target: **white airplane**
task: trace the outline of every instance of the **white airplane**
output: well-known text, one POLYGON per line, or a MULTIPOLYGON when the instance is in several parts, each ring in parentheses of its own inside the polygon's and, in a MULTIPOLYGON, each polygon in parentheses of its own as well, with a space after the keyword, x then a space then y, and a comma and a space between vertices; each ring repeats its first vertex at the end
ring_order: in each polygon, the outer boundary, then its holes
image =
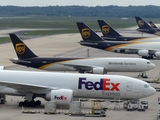
POLYGON ((104 58, 75 58, 53 57, 39 57, 32 52, 15 34, 10 34, 10 36, 18 58, 12 59, 11 60, 13 63, 35 68, 52 71, 79 71, 80 73, 89 72, 87 73, 100 74, 104 74, 108 72, 142 72, 147 71, 154 68, 156 66, 148 60, 143 59, 139 58, 112 58, 108 57, 104 58))
POLYGON ((79 42, 81 43, 79 44, 86 46, 95 48, 104 50, 118 53, 129 54, 139 54, 137 55, 144 57, 142 58, 153 59, 155 57, 160 57, 160 42, 143 42, 146 40, 159 40, 160 38, 144 38, 144 41, 142 42, 134 40, 132 41, 107 41, 98 36, 96 33, 85 24, 82 22, 77 22, 77 25, 81 34, 83 40, 79 42))
POLYGON ((35 107, 36 103, 40 105, 40 101, 35 102, 33 98, 40 97, 41 97, 48 101, 55 101, 59 105, 69 105, 71 101, 72 103, 73 98, 90 98, 105 99, 109 99, 118 98, 126 100, 130 99, 131 100, 139 99, 150 96, 156 93, 156 90, 147 83, 141 80, 139 80, 134 78, 116 75, 103 75, 83 74, 65 73, 43 72, 18 71, 4 70, 0 70, 0 94, 12 95, 17 96, 25 96, 26 101, 25 102, 21 102, 20 101, 19 106, 23 105, 27 107, 30 103, 30 106, 35 107))

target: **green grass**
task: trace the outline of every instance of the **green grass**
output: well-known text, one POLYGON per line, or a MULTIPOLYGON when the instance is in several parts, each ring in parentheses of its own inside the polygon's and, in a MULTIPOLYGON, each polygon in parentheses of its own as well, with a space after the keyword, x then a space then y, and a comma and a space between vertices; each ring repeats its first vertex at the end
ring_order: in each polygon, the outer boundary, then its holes
MULTIPOLYGON (((72 33, 77 33, 79 32, 77 27, 76 22, 84 22, 93 29, 97 31, 100 31, 100 29, 98 25, 97 20, 104 20, 109 23, 112 27, 117 28, 125 28, 135 26, 137 25, 135 20, 134 18, 130 18, 127 20, 121 20, 121 18, 115 18, 97 17, 76 17, 70 16, 72 17, 65 16, 61 17, 63 16, 57 17, 58 16, 53 17, 47 16, 27 16, 23 17, 1 17, 0 21, 1 25, 0 24, 0 29, 21 28, 38 28, 36 29, 47 28, 51 29, 58 28, 65 28, 61 30, 40 30, 30 31, 26 31, 18 32, 21 34, 25 36, 40 36, 57 34, 72 33)), ((151 18, 144 18, 144 20, 148 22, 150 20, 156 23, 160 22, 159 18, 149 19, 151 18)), ((0 38, 0 42, 4 42, 9 41, 9 38, 0 38)))
POLYGON ((4 38, 0 38, 0 43, 3 43, 10 42, 10 38, 8 37, 2 37, 4 38))
MULTIPOLYGON (((99 29, 98 22, 97 24, 97 20, 101 19, 106 21, 115 28, 124 28, 134 26, 136 26, 136 22, 134 18, 130 18, 127 20, 121 20, 121 18, 115 18, 97 17, 67 17, 69 16, 59 17, 39 16, 28 16, 24 17, 8 17, 1 19, 0 20, 1 25, 0 27, 3 28, 68 28, 77 29, 76 22, 78 21, 87 23, 90 26, 95 29, 99 29)), ((147 22, 150 20, 152 20, 154 22, 160 22, 160 21, 157 17, 157 19, 144 18, 147 22)))
POLYGON ((126 21, 123 21, 119 18, 112 18, 94 17, 61 17, 56 17, 38 16, 27 16, 29 17, 12 18, 6 18, 0 19, 1 26, 0 27, 3 28, 72 28, 77 29, 76 22, 79 21, 87 23, 87 24, 92 26, 94 28, 98 28, 97 20, 100 19, 106 20, 108 23, 112 25, 116 28, 120 27, 124 27, 136 25, 135 21, 135 19, 133 23, 133 18, 126 21))
POLYGON ((42 36, 49 35, 59 34, 70 33, 76 33, 79 31, 77 30, 78 31, 72 30, 38 30, 36 31, 32 31, 22 32, 21 31, 22 35, 27 36, 39 36, 44 35, 42 36))

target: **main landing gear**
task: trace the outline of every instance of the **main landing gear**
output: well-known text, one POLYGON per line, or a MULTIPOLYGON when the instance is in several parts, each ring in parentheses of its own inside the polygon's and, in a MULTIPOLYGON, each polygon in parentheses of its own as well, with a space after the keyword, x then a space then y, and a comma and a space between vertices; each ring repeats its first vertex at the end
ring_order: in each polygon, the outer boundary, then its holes
POLYGON ((26 100, 24 102, 20 101, 22 102, 19 102, 19 107, 23 107, 21 106, 28 107, 35 107, 41 105, 41 101, 40 100, 34 101, 35 100, 30 101, 26 100))
POLYGON ((148 55, 150 56, 142 56, 142 58, 147 59, 153 59, 153 55, 148 55))
POLYGON ((149 77, 147 75, 146 72, 143 72, 141 73, 140 71, 138 77, 147 78, 149 77))

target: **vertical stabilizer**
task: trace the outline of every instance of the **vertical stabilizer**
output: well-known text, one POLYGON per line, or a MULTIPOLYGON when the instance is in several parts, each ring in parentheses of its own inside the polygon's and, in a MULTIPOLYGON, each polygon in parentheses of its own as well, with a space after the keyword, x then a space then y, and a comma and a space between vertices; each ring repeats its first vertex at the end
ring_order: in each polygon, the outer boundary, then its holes
POLYGON ((97 20, 100 27, 101 31, 104 37, 105 36, 121 36, 115 29, 103 20, 97 20))
POLYGON ((86 41, 84 40, 98 41, 103 41, 103 39, 99 36, 89 27, 84 23, 82 22, 77 22, 77 25, 79 29, 79 31, 81 35, 83 40, 86 41))
POLYGON ((28 46, 24 44, 23 41, 20 40, 16 34, 12 33, 9 34, 12 42, 17 55, 19 59, 25 59, 29 58, 38 57, 27 47, 28 46))

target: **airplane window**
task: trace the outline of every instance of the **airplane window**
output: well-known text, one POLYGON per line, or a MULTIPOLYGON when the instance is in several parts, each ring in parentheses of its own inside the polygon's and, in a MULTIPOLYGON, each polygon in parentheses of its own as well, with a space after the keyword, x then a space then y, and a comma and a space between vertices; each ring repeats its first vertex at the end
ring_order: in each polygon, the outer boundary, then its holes
POLYGON ((144 87, 145 88, 149 88, 149 85, 145 84, 144 87))
POLYGON ((150 64, 150 62, 147 62, 147 64, 150 64))

